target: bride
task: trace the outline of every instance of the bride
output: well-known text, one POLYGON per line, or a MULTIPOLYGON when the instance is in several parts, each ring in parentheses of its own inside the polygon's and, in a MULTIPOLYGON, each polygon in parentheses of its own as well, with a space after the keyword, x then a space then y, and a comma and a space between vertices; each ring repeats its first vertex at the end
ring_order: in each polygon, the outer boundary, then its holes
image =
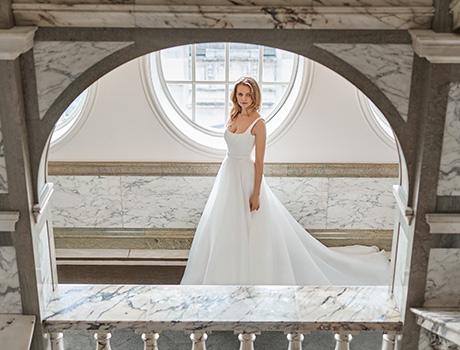
POLYGON ((235 84, 231 97, 233 105, 224 136, 227 146, 227 154, 221 165, 195 234, 184 275, 180 284, 260 285, 376 285, 389 283, 389 263, 383 252, 379 252, 375 247, 353 246, 329 249, 313 237, 296 221, 273 193, 264 180, 263 173, 266 133, 265 121, 258 113, 261 103, 261 94, 258 84, 253 78, 244 77, 235 84), (255 161, 251 156, 255 147, 255 161))

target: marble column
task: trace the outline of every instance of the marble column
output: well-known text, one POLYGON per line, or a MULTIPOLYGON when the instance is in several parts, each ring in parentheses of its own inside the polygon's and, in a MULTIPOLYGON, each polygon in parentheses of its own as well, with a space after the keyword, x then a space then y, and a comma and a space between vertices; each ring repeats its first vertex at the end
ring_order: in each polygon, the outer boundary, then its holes
POLYGON ((240 346, 239 350, 254 350, 254 342, 256 338, 256 335, 253 333, 242 333, 240 334, 239 334, 238 338, 240 342, 240 346))
POLYGON ((352 339, 352 335, 351 334, 341 333, 336 333, 334 336, 334 338, 336 342, 335 350, 350 350, 350 343, 352 339))
POLYGON ((51 350, 64 350, 64 346, 63 333, 61 332, 57 332, 55 333, 50 333, 49 335, 51 347, 51 350))
POLYGON ((287 338, 289 342, 288 350, 302 350, 302 343, 304 339, 304 335, 300 333, 289 333, 287 336, 287 338))
POLYGON ((144 342, 144 350, 159 350, 158 346, 157 341, 159 337, 159 333, 143 333, 142 335, 142 339, 144 342))
POLYGON ((396 350, 397 342, 397 338, 396 334, 388 333, 384 333, 382 339, 382 345, 381 350, 396 350))
POLYGON ((111 350, 110 340, 111 338, 111 333, 101 332, 94 334, 94 338, 95 338, 97 342, 96 346, 96 350, 111 350))
POLYGON ((208 337, 206 333, 196 332, 195 332, 190 335, 190 339, 192 340, 192 350, 206 350, 206 343, 207 337, 208 337))

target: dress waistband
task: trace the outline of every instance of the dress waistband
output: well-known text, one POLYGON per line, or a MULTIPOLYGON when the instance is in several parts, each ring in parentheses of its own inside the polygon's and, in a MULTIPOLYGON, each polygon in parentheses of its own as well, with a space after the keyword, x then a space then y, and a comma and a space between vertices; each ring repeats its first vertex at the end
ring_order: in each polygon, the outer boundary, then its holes
POLYGON ((230 159, 245 160, 251 160, 251 156, 249 155, 237 155, 231 154, 227 152, 226 156, 230 159))

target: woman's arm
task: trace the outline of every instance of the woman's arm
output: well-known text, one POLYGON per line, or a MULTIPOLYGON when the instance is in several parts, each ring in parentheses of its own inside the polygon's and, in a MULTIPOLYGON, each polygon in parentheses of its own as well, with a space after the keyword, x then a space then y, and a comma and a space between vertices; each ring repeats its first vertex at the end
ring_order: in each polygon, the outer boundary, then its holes
POLYGON ((266 142, 266 129, 264 120, 259 120, 253 128, 253 132, 255 136, 255 170, 254 185, 253 192, 250 198, 250 211, 258 210, 260 202, 259 200, 260 194, 260 190, 263 173, 264 163, 264 158, 266 142))

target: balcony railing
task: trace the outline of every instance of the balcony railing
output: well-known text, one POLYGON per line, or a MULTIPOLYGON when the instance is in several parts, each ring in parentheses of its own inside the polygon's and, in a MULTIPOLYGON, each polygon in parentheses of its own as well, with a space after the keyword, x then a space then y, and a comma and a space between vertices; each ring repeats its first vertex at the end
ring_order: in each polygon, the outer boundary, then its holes
POLYGON ((277 331, 287 334, 290 350, 301 350, 304 338, 303 334, 319 330, 335 332, 336 350, 348 349, 352 334, 364 331, 379 330, 383 332, 382 350, 395 349, 395 339, 402 329, 400 314, 387 286, 222 286, 134 285, 60 285, 48 306, 44 324, 46 330, 50 335, 53 350, 63 350, 65 332, 69 330, 85 330, 95 334, 98 349, 110 349, 111 332, 120 329, 130 329, 143 336, 145 350, 158 350, 157 340, 163 330, 189 332, 193 350, 205 349, 208 334, 213 331, 232 331, 237 334, 241 344, 240 350, 254 349, 255 337, 262 332, 277 331))

